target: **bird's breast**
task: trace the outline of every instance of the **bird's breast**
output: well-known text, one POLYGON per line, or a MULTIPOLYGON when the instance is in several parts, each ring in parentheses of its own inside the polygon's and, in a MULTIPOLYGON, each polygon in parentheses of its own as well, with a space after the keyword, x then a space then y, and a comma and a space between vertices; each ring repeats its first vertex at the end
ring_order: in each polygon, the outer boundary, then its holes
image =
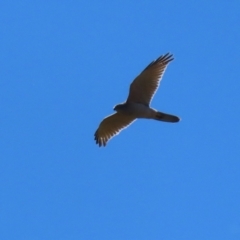
POLYGON ((133 114, 136 118, 151 118, 155 115, 155 111, 154 110, 150 108, 145 105, 138 103, 132 103, 132 102, 127 104, 128 106, 127 108, 129 113, 133 114))

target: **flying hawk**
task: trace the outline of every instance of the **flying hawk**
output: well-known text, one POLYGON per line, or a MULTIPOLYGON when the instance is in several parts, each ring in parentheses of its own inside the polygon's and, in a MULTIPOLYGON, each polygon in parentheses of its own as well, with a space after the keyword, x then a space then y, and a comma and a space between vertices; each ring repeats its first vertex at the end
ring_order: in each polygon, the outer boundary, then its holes
POLYGON ((119 104, 114 107, 115 113, 103 119, 99 126, 94 135, 96 143, 100 146, 105 146, 110 139, 132 123, 138 118, 153 119, 161 121, 174 123, 179 121, 181 119, 179 117, 164 113, 158 111, 150 107, 150 103, 154 95, 158 88, 164 72, 169 62, 170 62, 174 59, 172 54, 167 53, 167 54, 161 56, 154 61, 151 62, 134 80, 131 84, 128 97, 126 102, 119 104))

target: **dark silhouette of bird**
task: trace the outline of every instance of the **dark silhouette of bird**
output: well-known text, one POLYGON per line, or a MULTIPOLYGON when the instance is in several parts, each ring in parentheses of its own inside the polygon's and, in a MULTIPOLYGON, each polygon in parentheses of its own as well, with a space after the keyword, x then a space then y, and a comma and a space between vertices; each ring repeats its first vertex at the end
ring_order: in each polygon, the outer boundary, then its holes
POLYGON ((160 121, 168 122, 173 123, 181 121, 179 117, 158 111, 150 107, 150 103, 159 86, 160 82, 168 64, 174 59, 172 54, 167 53, 167 54, 161 56, 154 61, 151 62, 133 81, 130 86, 129 94, 127 100, 123 103, 119 104, 114 107, 115 113, 103 119, 99 126, 94 135, 96 143, 100 146, 106 146, 107 142, 114 136, 116 135, 122 130, 127 127, 137 119, 139 118, 152 119, 160 121))

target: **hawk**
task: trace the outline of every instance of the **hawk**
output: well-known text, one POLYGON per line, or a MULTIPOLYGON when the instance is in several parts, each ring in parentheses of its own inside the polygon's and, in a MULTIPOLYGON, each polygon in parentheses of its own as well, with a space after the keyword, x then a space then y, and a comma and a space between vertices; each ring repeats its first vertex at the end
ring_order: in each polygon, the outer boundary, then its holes
POLYGON ((122 130, 127 127, 132 123, 138 118, 151 119, 167 122, 175 123, 180 121, 179 117, 161 112, 158 111, 150 107, 150 103, 159 86, 161 80, 164 72, 168 64, 174 59, 172 54, 167 53, 167 54, 161 56, 155 60, 150 63, 133 81, 130 86, 129 93, 127 100, 123 103, 116 105, 113 110, 117 112, 103 119, 99 126, 94 135, 96 143, 100 146, 105 146, 110 139, 116 135, 122 130))

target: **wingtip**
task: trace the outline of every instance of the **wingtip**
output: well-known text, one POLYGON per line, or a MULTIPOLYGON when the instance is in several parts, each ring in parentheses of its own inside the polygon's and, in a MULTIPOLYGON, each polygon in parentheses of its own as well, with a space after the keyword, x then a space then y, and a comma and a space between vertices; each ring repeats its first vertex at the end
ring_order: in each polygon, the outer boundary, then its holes
POLYGON ((163 60, 168 63, 169 63, 169 62, 174 60, 173 54, 172 54, 169 52, 167 53, 166 54, 159 57, 159 59, 163 60))
POLYGON ((99 145, 99 147, 103 147, 102 146, 104 147, 108 144, 107 143, 104 139, 99 137, 98 135, 98 131, 96 131, 94 135, 94 139, 97 145, 99 145))

